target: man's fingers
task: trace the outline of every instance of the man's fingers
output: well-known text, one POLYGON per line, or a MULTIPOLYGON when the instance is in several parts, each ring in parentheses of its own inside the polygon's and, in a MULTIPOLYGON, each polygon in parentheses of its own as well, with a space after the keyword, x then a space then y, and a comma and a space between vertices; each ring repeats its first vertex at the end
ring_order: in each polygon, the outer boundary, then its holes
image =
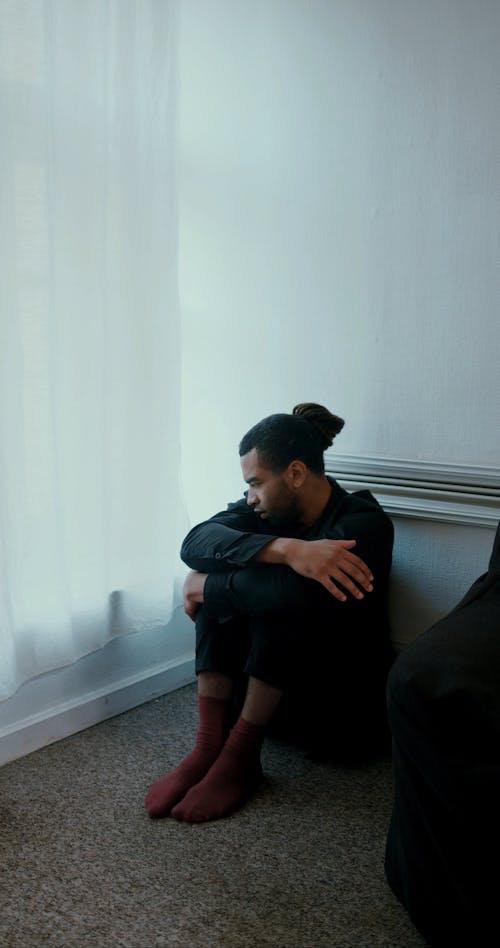
POLYGON ((364 597, 364 593, 362 591, 346 574, 339 570, 339 573, 335 577, 336 582, 345 590, 358 599, 362 599, 364 597))
MULTIPOLYGON (((339 570, 348 578, 359 584, 365 591, 370 592, 374 589, 371 580, 371 574, 366 574, 355 568, 347 568, 343 565, 339 564, 339 570)), ((341 576, 337 576, 337 580, 342 582, 341 576)))
POLYGON ((335 584, 331 578, 327 577, 323 582, 323 584, 327 590, 329 592, 336 598, 340 601, 346 601, 347 597, 335 584))
POLYGON ((367 565, 357 557, 351 554, 347 555, 336 564, 341 570, 361 584, 368 591, 373 590, 371 584, 373 580, 373 574, 367 565))
MULTIPOLYGON (((345 602, 348 598, 346 594, 334 581, 332 577, 329 577, 322 582, 326 589, 336 598, 340 601, 345 602)), ((362 591, 344 575, 339 581, 338 579, 339 584, 356 599, 361 599, 365 597, 362 591)))
POLYGON ((363 564, 363 569, 351 560, 346 558, 338 559, 328 567, 328 575, 344 585, 346 585, 345 578, 355 581, 367 591, 370 592, 374 589, 372 583, 373 577, 371 571, 363 564))
POLYGON ((342 560, 346 563, 350 563, 354 568, 358 570, 365 575, 371 580, 373 579, 373 575, 370 569, 364 561, 359 557, 352 553, 346 552, 342 560))
POLYGON ((370 592, 374 589, 372 585, 361 572, 355 577, 359 585, 351 578, 353 575, 352 571, 346 572, 340 565, 335 571, 323 580, 323 584, 335 597, 341 601, 345 601, 347 597, 344 592, 350 593, 355 598, 359 600, 364 598, 364 592, 359 587, 360 584, 366 592, 370 592))

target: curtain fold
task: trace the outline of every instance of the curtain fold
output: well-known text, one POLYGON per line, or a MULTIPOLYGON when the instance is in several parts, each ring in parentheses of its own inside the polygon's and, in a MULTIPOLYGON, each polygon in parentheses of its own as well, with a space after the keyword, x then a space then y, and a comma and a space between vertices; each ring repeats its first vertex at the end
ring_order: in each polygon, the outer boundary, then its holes
POLYGON ((167 623, 173 607, 180 538, 185 526, 179 483, 180 445, 180 322, 177 289, 176 121, 178 0, 0 0, 0 261, 0 698, 10 695, 26 679, 71 662, 102 645, 112 636, 167 623))

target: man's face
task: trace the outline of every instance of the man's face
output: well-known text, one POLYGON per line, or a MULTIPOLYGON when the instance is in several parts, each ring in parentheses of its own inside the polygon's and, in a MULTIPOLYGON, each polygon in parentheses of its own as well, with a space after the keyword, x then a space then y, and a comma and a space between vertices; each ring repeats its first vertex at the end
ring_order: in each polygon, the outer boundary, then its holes
POLYGON ((247 498, 247 504, 252 507, 257 515, 264 519, 269 519, 270 523, 283 524, 290 526, 300 519, 300 511, 297 497, 290 484, 285 472, 277 474, 269 469, 261 465, 257 451, 254 447, 250 452, 240 458, 243 476, 249 487, 247 498))

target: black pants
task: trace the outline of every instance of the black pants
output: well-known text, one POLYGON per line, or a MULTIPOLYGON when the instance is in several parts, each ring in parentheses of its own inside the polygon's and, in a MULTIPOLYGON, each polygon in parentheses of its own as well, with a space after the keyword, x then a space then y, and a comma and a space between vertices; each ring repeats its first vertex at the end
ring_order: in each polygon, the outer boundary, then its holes
POLYGON ((242 675, 255 677, 281 690, 287 688, 297 676, 300 648, 304 631, 304 617, 298 619, 287 613, 253 616, 239 616, 222 622, 209 616, 202 607, 198 611, 196 618, 196 673, 211 671, 222 673, 234 679, 242 675))
POLYGON ((388 681, 389 719, 393 737, 395 798, 386 851, 386 872, 389 884, 429 943, 438 946, 492 946, 500 943, 500 870, 500 583, 493 580, 485 584, 485 592, 459 608, 415 641, 395 662, 388 681))
POLYGON ((252 676, 285 692, 273 722, 272 731, 281 736, 297 740, 318 756, 351 758, 372 756, 388 746, 388 730, 385 703, 385 687, 388 665, 387 648, 377 640, 376 630, 371 625, 366 636, 371 645, 360 643, 359 631, 352 627, 340 627, 324 610, 263 613, 256 615, 239 615, 228 621, 219 621, 201 607, 196 614, 196 673, 211 671, 224 674, 235 680, 238 707, 242 704, 248 677, 252 676))

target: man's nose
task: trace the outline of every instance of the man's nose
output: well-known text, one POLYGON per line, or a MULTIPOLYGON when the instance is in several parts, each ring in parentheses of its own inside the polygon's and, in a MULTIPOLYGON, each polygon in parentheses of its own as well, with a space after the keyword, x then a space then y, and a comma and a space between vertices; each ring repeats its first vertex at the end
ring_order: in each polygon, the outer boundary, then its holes
POLYGON ((250 507, 251 506, 255 505, 258 501, 258 499, 253 488, 250 487, 247 494, 247 503, 250 507))

